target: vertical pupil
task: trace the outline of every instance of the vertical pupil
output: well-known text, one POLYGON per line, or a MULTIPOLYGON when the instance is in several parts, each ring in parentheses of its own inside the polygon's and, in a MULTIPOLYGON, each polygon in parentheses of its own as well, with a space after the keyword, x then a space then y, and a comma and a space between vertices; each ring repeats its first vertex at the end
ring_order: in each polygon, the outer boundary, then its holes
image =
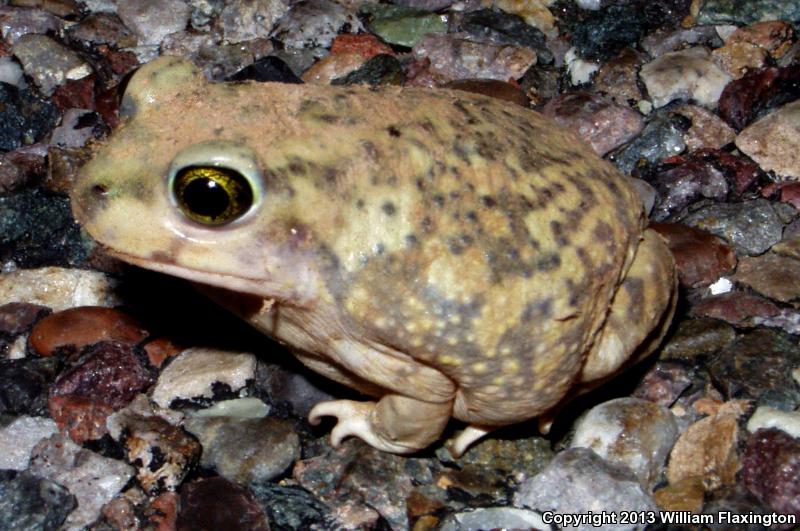
POLYGON ((195 214, 212 218, 222 215, 229 208, 230 202, 230 198, 228 192, 214 180, 207 178, 198 178, 187 184, 183 191, 183 198, 186 204, 195 214))

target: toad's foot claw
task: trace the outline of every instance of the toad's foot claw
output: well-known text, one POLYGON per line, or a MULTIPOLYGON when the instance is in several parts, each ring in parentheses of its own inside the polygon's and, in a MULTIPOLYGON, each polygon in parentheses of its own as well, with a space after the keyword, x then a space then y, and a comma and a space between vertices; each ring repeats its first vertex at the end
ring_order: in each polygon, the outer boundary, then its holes
POLYGON ((452 456, 457 459, 462 456, 465 451, 475 442, 492 431, 492 429, 470 425, 455 436, 447 441, 445 445, 452 456))
POLYGON ((317 425, 323 416, 333 416, 339 420, 331 433, 331 443, 333 447, 338 447, 344 439, 350 436, 355 436, 377 449, 383 451, 400 454, 411 453, 420 449, 416 447, 409 447, 389 439, 376 431, 373 421, 374 412, 376 407, 376 402, 359 402, 347 400, 339 400, 319 403, 309 412, 309 422, 313 425, 317 425))

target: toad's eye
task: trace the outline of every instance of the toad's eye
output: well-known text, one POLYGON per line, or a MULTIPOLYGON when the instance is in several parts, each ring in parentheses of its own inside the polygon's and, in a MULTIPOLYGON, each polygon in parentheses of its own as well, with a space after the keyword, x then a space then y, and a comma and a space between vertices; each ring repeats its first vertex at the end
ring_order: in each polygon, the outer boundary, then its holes
POLYGON ((174 177, 172 191, 177 204, 183 213, 192 220, 206 225, 217 226, 236 220, 246 213, 253 204, 253 189, 248 179, 238 172, 229 168, 208 166, 190 166, 179 170, 174 177))

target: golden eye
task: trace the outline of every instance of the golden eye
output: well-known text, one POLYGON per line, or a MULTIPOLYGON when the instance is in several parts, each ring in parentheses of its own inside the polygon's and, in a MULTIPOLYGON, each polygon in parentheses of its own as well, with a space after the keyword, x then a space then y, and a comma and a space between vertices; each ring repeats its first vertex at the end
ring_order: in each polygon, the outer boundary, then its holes
POLYGON ((192 220, 208 225, 221 225, 237 219, 249 210, 253 203, 253 191, 250 183, 241 173, 228 168, 204 166, 189 166, 178 171, 173 182, 173 193, 178 205, 183 213, 192 220))

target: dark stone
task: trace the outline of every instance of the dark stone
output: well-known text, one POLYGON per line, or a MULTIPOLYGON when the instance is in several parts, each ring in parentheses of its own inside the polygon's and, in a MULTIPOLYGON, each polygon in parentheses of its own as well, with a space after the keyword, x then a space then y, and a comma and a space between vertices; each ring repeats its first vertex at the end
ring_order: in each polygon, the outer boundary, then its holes
POLYGON ((674 361, 659 361, 645 374, 640 383, 634 391, 632 396, 668 407, 675 403, 678 399, 692 384, 692 371, 685 364, 674 361))
POLYGON ((232 75, 226 80, 231 81, 239 81, 252 80, 260 82, 274 82, 302 84, 303 82, 291 69, 284 61, 277 57, 273 56, 266 56, 232 75))
POLYGON ((0 337, 11 340, 17 336, 30 330, 34 323, 52 311, 47 307, 35 304, 19 302, 13 302, 0 306, 0 337))
POLYGON ((718 201, 723 201, 727 198, 729 190, 728 183, 723 173, 712 164, 704 161, 680 159, 678 163, 660 164, 653 170, 653 174, 644 178, 648 182, 656 189, 657 193, 653 214, 653 219, 660 221, 666 220, 673 214, 680 211, 689 205, 701 199, 712 199, 718 201))
POLYGON ((480 94, 516 104, 526 108, 528 107, 529 103, 528 99, 519 87, 515 84, 498 80, 488 79, 463 79, 447 82, 442 88, 460 90, 480 94))
POLYGON ((465 13, 462 17, 453 19, 456 23, 456 27, 450 30, 466 33, 476 41, 483 42, 490 42, 496 44, 524 46, 535 50, 538 64, 548 64, 553 62, 554 57, 548 46, 545 35, 539 29, 529 25, 518 15, 507 13, 499 9, 494 8, 490 9, 481 9, 465 13))
POLYGON ((43 479, 26 472, 20 472, 9 470, 0 470, 0 529, 7 530, 46 531, 59 529, 69 514, 77 505, 75 498, 63 487, 47 479, 43 479))
POLYGON ((732 326, 724 322, 714 319, 686 319, 679 322, 677 326, 671 329, 664 341, 660 356, 662 360, 680 359, 692 362, 697 357, 710 357, 730 345, 736 338, 736 334, 732 326))
POLYGON ((27 358, 13 360, 5 359, 0 361, 0 413, 6 413, 18 415, 47 416, 47 404, 49 388, 60 369, 61 361, 55 358, 27 358))
POLYGON ((700 3, 700 8, 697 17, 697 22, 701 24, 727 24, 748 25, 758 21, 773 20, 800 21, 800 4, 794 1, 780 0, 705 0, 700 3))
POLYGON ((71 215, 69 199, 65 197, 47 194, 36 189, 29 189, 8 197, 0 197, 0 263, 14 262, 20 268, 34 268, 44 266, 78 266, 83 264, 88 257, 91 244, 88 239, 83 238, 80 228, 71 215))
POLYGON ((800 98, 800 64, 781 68, 767 67, 749 72, 740 79, 731 81, 724 89, 719 100, 719 115, 736 129, 740 130, 749 124, 777 107, 800 98))
POLYGON ((669 247, 675 258, 679 279, 682 285, 689 287, 709 284, 715 281, 721 276, 732 271, 736 265, 736 257, 731 247, 718 237, 707 232, 686 225, 667 223, 655 223, 650 226, 662 235, 667 241, 669 247))
POLYGON ((80 396, 100 400, 115 410, 124 407, 138 394, 148 389, 154 381, 153 377, 131 347, 114 342, 102 342, 85 349, 77 361, 60 375, 50 391, 51 396, 80 396))
POLYGON ((38 97, 29 89, 21 90, 14 86, 0 81, 0 151, 9 151, 26 144, 32 144, 38 141, 55 126, 59 118, 59 113, 56 107, 49 102, 38 97))
POLYGON ((179 531, 213 531, 225 529, 255 531, 269 531, 270 527, 266 515, 251 492, 244 487, 228 481, 220 477, 213 477, 190 483, 184 484, 180 491, 180 507, 175 528, 179 531))
POLYGON ((665 110, 656 112, 641 132, 632 141, 613 152, 609 156, 610 160, 624 173, 629 174, 638 167, 646 168, 648 164, 656 163, 661 159, 677 155, 685 149, 684 135, 691 126, 691 121, 682 115, 665 110))
POLYGON ((531 104, 535 106, 541 106, 551 99, 555 97, 561 92, 562 86, 562 78, 559 70, 552 66, 544 66, 534 65, 530 67, 519 81, 520 87, 527 97, 531 100, 531 104))
MULTIPOLYGON (((736 485, 715 490, 707 494, 707 498, 702 510, 703 514, 712 515, 715 522, 717 521, 720 512, 728 512, 734 514, 746 515, 750 513, 757 514, 763 514, 767 512, 763 506, 751 493, 747 491, 741 483, 737 483, 736 485)), ((707 527, 712 531, 753 531, 765 531, 767 528, 760 524, 739 524, 735 526, 723 523, 713 523, 707 527)))
POLYGON ((360 67, 356 70, 351 72, 344 77, 332 80, 331 85, 342 85, 365 84, 372 86, 381 85, 401 85, 404 80, 403 68, 398 59, 391 55, 381 54, 373 57, 368 60, 360 67))
POLYGON ((305 489, 298 486, 281 486, 274 483, 264 481, 249 484, 250 489, 269 518, 271 531, 292 531, 300 529, 317 529, 321 531, 332 531, 338 528, 329 508, 322 502, 305 489))
POLYGON ((645 0, 621 5, 610 5, 593 12, 576 25, 572 38, 572 44, 576 46, 581 56, 588 59, 605 61, 615 56, 624 48, 628 46, 635 47, 636 43, 649 31, 675 22, 688 13, 689 1, 681 0, 674 2, 651 2, 645 0))
POLYGON ((742 460, 742 478, 746 488, 762 502, 778 513, 783 514, 793 514, 800 520, 800 440, 778 429, 760 429, 749 436, 742 460))
POLYGON ((792 410, 800 406, 800 391, 792 376, 792 372, 800 363, 800 350, 793 336, 770 329, 759 329, 740 337, 732 344, 721 352, 709 368, 710 375, 715 386, 722 392, 726 399, 752 399, 759 405, 767 405, 785 410, 792 410))

